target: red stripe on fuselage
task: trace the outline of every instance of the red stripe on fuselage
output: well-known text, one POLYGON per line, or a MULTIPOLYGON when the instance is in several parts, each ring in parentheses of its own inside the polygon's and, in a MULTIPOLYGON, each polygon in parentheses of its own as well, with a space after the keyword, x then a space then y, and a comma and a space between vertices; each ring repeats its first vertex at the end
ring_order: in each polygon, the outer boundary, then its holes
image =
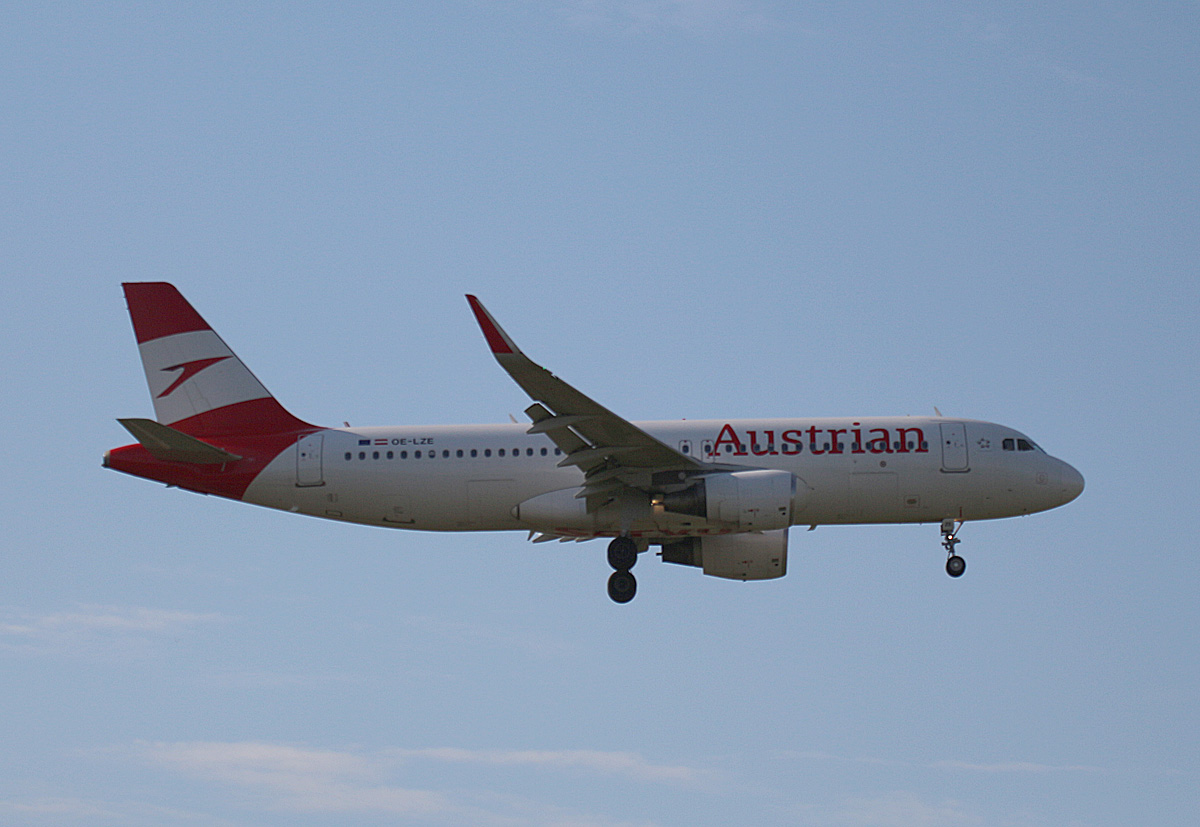
POLYGON ((188 490, 240 500, 249 486, 268 464, 296 442, 302 434, 293 432, 244 437, 230 437, 218 440, 205 440, 242 458, 233 462, 213 465, 166 461, 155 458, 140 443, 110 450, 105 456, 105 466, 121 472, 161 482, 188 490))

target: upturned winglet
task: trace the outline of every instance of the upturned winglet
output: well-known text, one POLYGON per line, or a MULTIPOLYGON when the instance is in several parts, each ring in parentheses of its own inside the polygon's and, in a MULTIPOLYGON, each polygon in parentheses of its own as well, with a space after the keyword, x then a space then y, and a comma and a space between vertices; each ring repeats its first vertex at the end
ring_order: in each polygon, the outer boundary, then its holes
POLYGON ((496 355, 520 354, 520 350, 509 336, 502 329, 476 296, 467 293, 466 297, 491 350, 496 355))

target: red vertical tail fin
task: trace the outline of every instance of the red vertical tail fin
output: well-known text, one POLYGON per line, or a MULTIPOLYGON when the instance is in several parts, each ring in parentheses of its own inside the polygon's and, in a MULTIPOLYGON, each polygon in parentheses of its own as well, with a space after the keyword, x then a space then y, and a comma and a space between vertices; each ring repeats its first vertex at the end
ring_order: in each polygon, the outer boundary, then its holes
POLYGON ((285 433, 313 428, 284 409, 173 285, 163 282, 123 283, 127 303, 158 422, 196 437, 285 433))

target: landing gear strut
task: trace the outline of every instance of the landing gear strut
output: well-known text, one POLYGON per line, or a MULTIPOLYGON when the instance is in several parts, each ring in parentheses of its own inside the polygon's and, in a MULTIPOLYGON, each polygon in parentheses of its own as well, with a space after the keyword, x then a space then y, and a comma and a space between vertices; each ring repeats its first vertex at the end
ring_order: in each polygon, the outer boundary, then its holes
POLYGON ((948 575, 955 578, 960 577, 965 572, 966 564, 964 559, 956 554, 955 547, 961 541, 956 537, 963 524, 962 520, 957 522, 952 519, 944 519, 941 525, 941 531, 943 539, 942 544, 948 554, 946 565, 946 571, 948 575))
POLYGON ((607 550, 608 562, 614 570, 608 581, 608 593, 611 599, 618 603, 628 603, 636 594, 636 580, 630 570, 636 565, 638 553, 637 545, 632 538, 623 536, 612 539, 607 550))

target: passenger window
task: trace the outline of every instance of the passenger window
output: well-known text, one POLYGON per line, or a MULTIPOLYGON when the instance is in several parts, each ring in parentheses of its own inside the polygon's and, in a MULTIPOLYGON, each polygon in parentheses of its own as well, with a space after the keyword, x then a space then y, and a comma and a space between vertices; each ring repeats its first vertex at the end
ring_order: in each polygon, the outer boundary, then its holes
POLYGON ((505 449, 501 448, 502 449, 498 449, 498 456, 503 458, 506 454, 505 449))
POLYGON ((377 460, 380 458, 380 454, 378 451, 374 451, 373 454, 373 459, 377 460))
POLYGON ((456 457, 458 458, 462 458, 464 454, 463 450, 459 448, 456 452, 456 457))
POLYGON ((478 450, 476 449, 471 449, 470 452, 470 456, 475 459, 478 455, 478 450))
POLYGON ((388 460, 394 459, 394 452, 390 450, 389 450, 386 455, 388 460))
POLYGON ((492 451, 491 453, 491 449, 485 449, 484 452, 484 456, 487 457, 491 457, 492 451))
POLYGON ((443 458, 449 458, 450 454, 449 450, 443 450, 442 454, 443 458))
POLYGON ((555 448, 554 453, 556 456, 561 455, 562 452, 560 448, 555 448))
POLYGON ((408 452, 406 451, 401 451, 400 456, 401 459, 407 459, 408 457, 408 452))
POLYGON ((414 458, 418 458, 416 459, 422 458, 422 451, 418 450, 414 452, 414 458))
POLYGON ((547 456, 548 452, 547 448, 543 447, 540 452, 542 456, 547 456))
POLYGON ((530 457, 534 455, 534 450, 531 448, 527 448, 526 451, 526 455, 530 457))
POLYGON ((352 459, 352 455, 350 452, 346 452, 345 455, 345 460, 350 460, 352 459))
POLYGON ((366 456, 365 452, 359 452, 359 459, 364 461, 366 456))

